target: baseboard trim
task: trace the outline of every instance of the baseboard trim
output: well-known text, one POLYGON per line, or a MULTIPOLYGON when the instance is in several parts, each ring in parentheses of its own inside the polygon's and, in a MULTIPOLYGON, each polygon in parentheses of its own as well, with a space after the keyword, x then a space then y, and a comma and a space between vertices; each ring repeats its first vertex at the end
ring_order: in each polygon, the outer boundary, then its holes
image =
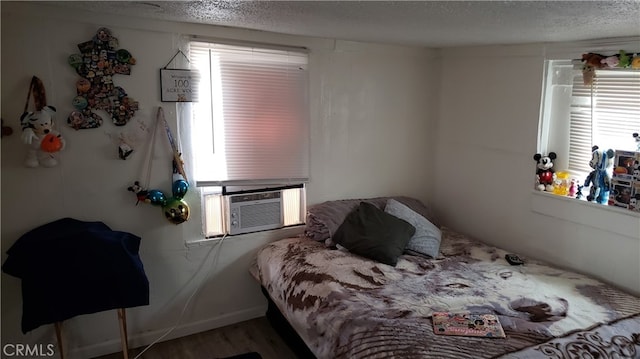
MULTIPOLYGON (((170 333, 161 340, 161 342, 221 327, 264 316, 267 309, 266 304, 254 307, 195 322, 179 325, 170 333)), ((122 347, 119 337, 100 343, 71 349, 69 352, 69 358, 91 358, 121 351, 122 347)), ((149 345, 167 332, 171 328, 164 329, 141 333, 129 333, 128 343, 130 348, 134 348, 149 345)))

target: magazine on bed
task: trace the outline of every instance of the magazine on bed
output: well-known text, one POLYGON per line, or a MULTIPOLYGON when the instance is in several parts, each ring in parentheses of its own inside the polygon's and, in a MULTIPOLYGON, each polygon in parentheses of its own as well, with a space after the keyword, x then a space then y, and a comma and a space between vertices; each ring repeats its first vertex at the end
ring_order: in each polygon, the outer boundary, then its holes
POLYGON ((500 338, 506 337, 504 331, 496 315, 490 314, 453 313, 446 312, 434 312, 432 319, 435 334, 446 335, 471 336, 479 337, 500 338))

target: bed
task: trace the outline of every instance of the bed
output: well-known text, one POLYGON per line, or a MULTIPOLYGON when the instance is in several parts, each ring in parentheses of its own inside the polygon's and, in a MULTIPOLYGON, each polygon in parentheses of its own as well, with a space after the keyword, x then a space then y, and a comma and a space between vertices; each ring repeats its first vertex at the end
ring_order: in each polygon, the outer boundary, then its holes
POLYGON ((305 236, 277 240, 260 249, 250 272, 260 284, 270 304, 270 311, 277 311, 305 345, 299 356, 323 358, 579 358, 640 358, 640 299, 595 279, 532 260, 521 266, 510 265, 505 259, 506 251, 486 244, 445 227, 439 227, 437 254, 430 256, 408 250, 406 245, 394 263, 386 264, 343 247, 340 238, 349 219, 365 202, 383 211, 391 199, 404 204, 423 219, 435 223, 431 210, 416 200, 407 197, 363 199, 326 202, 309 209, 305 236), (507 338, 491 338, 438 335, 434 333, 431 317, 434 312, 459 312, 496 314, 507 338))

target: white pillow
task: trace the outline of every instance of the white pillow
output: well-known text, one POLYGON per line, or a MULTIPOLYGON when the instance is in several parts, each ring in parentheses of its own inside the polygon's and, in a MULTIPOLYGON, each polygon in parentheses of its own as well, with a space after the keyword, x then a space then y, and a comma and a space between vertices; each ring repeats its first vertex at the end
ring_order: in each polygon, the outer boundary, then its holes
POLYGON ((405 205, 393 199, 388 199, 385 209, 385 212, 406 221, 415 227, 415 232, 405 247, 405 251, 410 251, 429 256, 433 258, 438 257, 441 240, 441 233, 440 229, 428 220, 405 205))

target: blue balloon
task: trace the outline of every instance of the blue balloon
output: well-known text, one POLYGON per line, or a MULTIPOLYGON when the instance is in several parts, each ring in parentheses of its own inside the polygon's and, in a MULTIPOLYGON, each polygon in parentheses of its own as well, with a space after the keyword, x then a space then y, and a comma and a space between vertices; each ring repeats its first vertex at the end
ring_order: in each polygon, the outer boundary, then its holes
POLYGON ((164 206, 166 203, 166 198, 163 192, 159 190, 149 190, 147 196, 147 200, 148 200, 150 204, 155 205, 164 206))
POLYGON ((188 191, 189 185, 185 180, 180 179, 173 182, 172 187, 173 197, 177 199, 182 199, 188 191))

